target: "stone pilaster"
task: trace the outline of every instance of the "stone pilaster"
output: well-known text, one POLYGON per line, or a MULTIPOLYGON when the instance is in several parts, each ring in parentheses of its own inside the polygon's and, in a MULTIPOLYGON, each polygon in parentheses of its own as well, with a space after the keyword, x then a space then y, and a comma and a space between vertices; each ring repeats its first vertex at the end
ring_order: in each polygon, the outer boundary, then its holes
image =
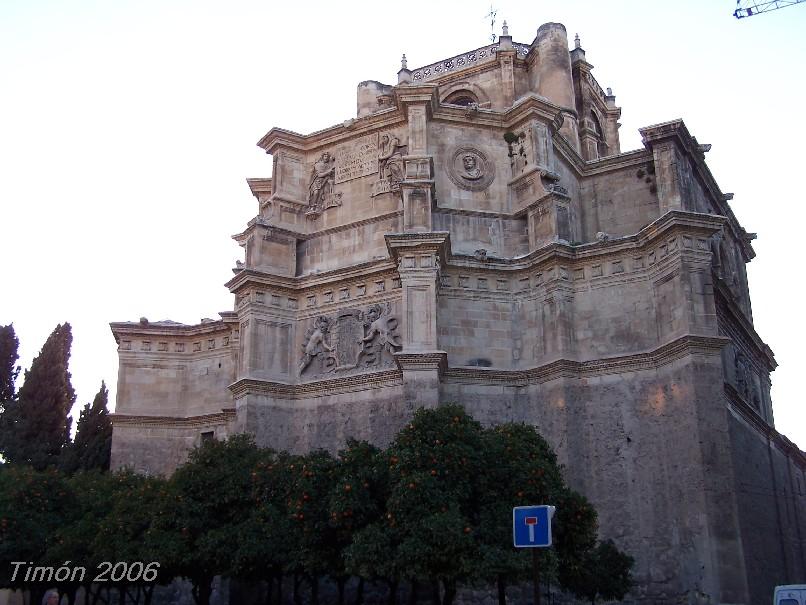
POLYGON ((404 159, 404 179, 400 184, 404 213, 404 232, 430 232, 432 228, 431 212, 434 198, 433 159, 428 152, 428 120, 437 102, 437 87, 433 85, 408 85, 397 88, 398 101, 404 108, 408 126, 408 154, 404 159))
POLYGON ((548 196, 531 205, 526 210, 529 240, 529 250, 532 251, 554 242, 569 242, 573 240, 571 217, 570 200, 567 196, 554 191, 548 196))
POLYGON ((391 256, 398 264, 402 293, 402 325, 403 349, 394 357, 403 374, 405 400, 408 405, 433 407, 439 404, 439 391, 440 375, 447 364, 447 353, 438 349, 437 320, 437 300, 441 265, 450 249, 448 232, 394 233, 386 236, 386 242, 391 256))
POLYGON ((686 160, 685 149, 693 144, 691 137, 682 121, 678 120, 640 129, 644 145, 652 151, 656 174, 657 191, 660 215, 672 210, 684 210, 689 209, 681 188, 681 172, 686 169, 686 160))
POLYGON ((499 39, 499 49, 497 56, 501 73, 502 96, 504 108, 512 107, 515 97, 515 87, 514 64, 516 53, 512 45, 512 40, 511 36, 501 36, 499 39))

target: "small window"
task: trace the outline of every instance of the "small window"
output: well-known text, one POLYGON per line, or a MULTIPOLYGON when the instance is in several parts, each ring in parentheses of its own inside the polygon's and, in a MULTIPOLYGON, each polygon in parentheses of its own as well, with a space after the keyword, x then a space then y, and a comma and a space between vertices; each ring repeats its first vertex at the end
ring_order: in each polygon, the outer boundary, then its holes
POLYGON ((215 438, 214 431, 205 431, 201 432, 200 439, 200 443, 203 445, 210 442, 214 441, 215 438))
POLYGON ((466 107, 474 104, 478 104, 478 99, 473 93, 467 90, 459 90, 447 96, 444 102, 448 104, 457 105, 466 107))

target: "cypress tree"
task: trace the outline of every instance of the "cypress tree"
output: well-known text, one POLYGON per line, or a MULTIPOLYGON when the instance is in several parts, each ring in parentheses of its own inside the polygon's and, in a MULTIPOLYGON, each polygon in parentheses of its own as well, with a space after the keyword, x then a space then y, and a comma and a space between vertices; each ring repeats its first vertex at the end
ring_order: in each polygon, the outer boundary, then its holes
POLYGON ((13 399, 15 394, 15 381, 20 369, 19 367, 15 365, 19 357, 18 352, 19 343, 12 324, 4 326, 0 326, 0 411, 4 403, 13 399))
POLYGON ((64 453, 62 466, 65 471, 72 473, 77 471, 96 470, 109 471, 111 450, 112 426, 108 408, 108 389, 103 381, 99 391, 95 396, 92 404, 87 403, 81 411, 77 424, 77 431, 74 442, 68 446, 64 453))
POLYGON ((63 448, 68 443, 72 419, 68 414, 77 397, 70 381, 68 366, 72 337, 70 323, 58 324, 45 343, 39 354, 33 361, 30 369, 25 372, 25 379, 16 399, 7 404, 2 419, 2 453, 8 462, 18 464, 28 464, 39 470, 57 464, 63 448))

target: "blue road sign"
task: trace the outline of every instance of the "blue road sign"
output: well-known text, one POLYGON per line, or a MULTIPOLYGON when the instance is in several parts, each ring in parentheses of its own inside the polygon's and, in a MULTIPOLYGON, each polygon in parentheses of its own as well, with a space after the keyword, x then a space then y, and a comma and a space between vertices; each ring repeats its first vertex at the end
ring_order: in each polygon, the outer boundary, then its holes
POLYGON ((543 505, 537 506, 522 506, 513 508, 513 538, 515 547, 524 548, 547 547, 552 545, 551 520, 555 510, 555 506, 543 505))

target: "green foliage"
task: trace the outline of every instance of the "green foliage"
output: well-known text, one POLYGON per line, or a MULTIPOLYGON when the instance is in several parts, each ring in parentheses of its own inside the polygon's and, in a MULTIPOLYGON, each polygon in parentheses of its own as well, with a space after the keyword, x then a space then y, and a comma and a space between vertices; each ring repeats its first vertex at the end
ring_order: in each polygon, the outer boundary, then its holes
POLYGON ((611 540, 601 541, 595 548, 586 552, 582 559, 582 564, 575 568, 573 575, 568 578, 569 582, 566 587, 579 597, 585 598, 595 605, 597 597, 607 600, 620 600, 625 596, 632 586, 631 569, 634 562, 633 558, 619 550, 611 540))
POLYGON ((72 418, 68 416, 76 397, 70 381, 68 366, 72 337, 70 323, 59 324, 50 335, 25 375, 25 380, 16 400, 7 403, 0 421, 0 444, 3 448, 2 454, 9 463, 28 464, 39 470, 58 463, 62 450, 68 442, 72 418))
POLYGON ((318 599, 318 578, 328 574, 335 576, 343 576, 343 567, 341 563, 341 546, 338 542, 336 529, 330 524, 330 496, 336 481, 336 460, 325 450, 316 450, 304 456, 295 456, 290 458, 287 465, 290 481, 288 497, 288 514, 292 523, 292 547, 288 570, 292 573, 304 576, 310 581, 312 591, 311 600, 315 604, 318 599))
POLYGON ((409 425, 400 431, 387 452, 390 478, 390 493, 387 505, 387 521, 395 547, 392 553, 400 578, 424 581, 441 580, 447 593, 451 592, 456 583, 468 577, 474 570, 477 552, 473 536, 476 518, 475 512, 479 494, 479 476, 484 472, 484 432, 480 424, 474 420, 460 406, 446 405, 433 410, 418 409, 409 425))
MULTIPOLYGON (((487 581, 509 583, 531 578, 531 552, 512 547, 512 507, 539 504, 556 504, 567 492, 555 455, 548 444, 534 427, 520 423, 508 423, 485 431, 485 472, 481 474, 478 505, 478 528, 476 535, 479 545, 480 555, 477 561, 477 575, 487 581)), ((549 577, 556 563, 550 550, 542 554, 541 566, 544 577, 549 577)))
MULTIPOLYGON (((458 406, 446 405, 433 410, 419 410, 386 450, 351 439, 335 458, 321 449, 302 456, 259 449, 248 435, 237 435, 225 441, 210 441, 191 451, 188 461, 168 479, 128 473, 78 472, 68 478, 53 471, 38 472, 27 466, 11 465, 0 469, 0 564, 5 573, 13 560, 58 564, 68 559, 93 571, 100 561, 159 561, 161 583, 181 575, 192 581, 194 599, 201 605, 209 603, 212 578, 220 574, 251 580, 280 581, 285 574, 295 576, 295 599, 300 579, 308 579, 311 604, 317 603, 319 579, 328 575, 338 583, 340 604, 349 575, 388 582, 392 603, 399 582, 442 583, 445 605, 452 602, 459 582, 496 583, 503 599, 506 585, 531 577, 531 553, 511 545, 512 506, 532 504, 555 504, 554 547, 540 553, 541 575, 584 598, 622 598, 630 586, 631 559, 609 542, 596 543, 596 512, 588 501, 565 485, 555 454, 533 426, 512 423, 485 429, 458 406)), ((105 408, 106 391, 103 386, 92 407, 105 408)))
POLYGON ((260 453, 251 436, 241 434, 224 441, 210 441, 191 451, 188 462, 179 468, 169 481, 166 502, 151 531, 152 537, 164 547, 166 565, 176 573, 189 579, 194 585, 193 594, 199 604, 206 605, 209 601, 212 578, 219 573, 229 573, 233 567, 238 547, 230 534, 250 513, 254 505, 252 493, 252 472, 260 460, 260 453))
POLYGON ((290 456, 284 453, 279 454, 267 449, 261 449, 255 466, 250 473, 252 486, 250 492, 254 502, 249 512, 233 531, 237 548, 234 552, 231 568, 232 575, 249 580, 278 579, 283 575, 290 560, 293 546, 292 540, 294 524, 289 516, 287 503, 289 499, 291 480, 288 467, 290 456))
POLYGON ((80 413, 75 440, 66 447, 62 455, 61 466, 66 472, 71 473, 96 469, 102 471, 109 470, 111 452, 112 426, 108 410, 108 389, 103 381, 100 388, 91 404, 86 404, 80 413))
POLYGON ((555 530, 555 551, 557 555, 559 564, 559 584, 565 588, 571 589, 575 584, 579 571, 587 565, 586 555, 596 545, 597 521, 597 515, 595 510, 585 497, 568 489, 557 502, 556 522, 554 526, 555 530))
POLYGON ((12 324, 4 326, 0 326, 0 411, 2 411, 4 403, 13 399, 15 395, 15 381, 20 369, 16 364, 19 357, 18 352, 19 343, 12 324))
POLYGON ((40 565, 48 560, 47 552, 52 543, 59 541, 58 531, 65 523, 76 506, 75 498, 64 477, 53 469, 41 472, 26 466, 6 465, 0 469, 0 587, 22 587, 24 583, 18 573, 16 581, 12 583, 13 561, 35 562, 40 565))

